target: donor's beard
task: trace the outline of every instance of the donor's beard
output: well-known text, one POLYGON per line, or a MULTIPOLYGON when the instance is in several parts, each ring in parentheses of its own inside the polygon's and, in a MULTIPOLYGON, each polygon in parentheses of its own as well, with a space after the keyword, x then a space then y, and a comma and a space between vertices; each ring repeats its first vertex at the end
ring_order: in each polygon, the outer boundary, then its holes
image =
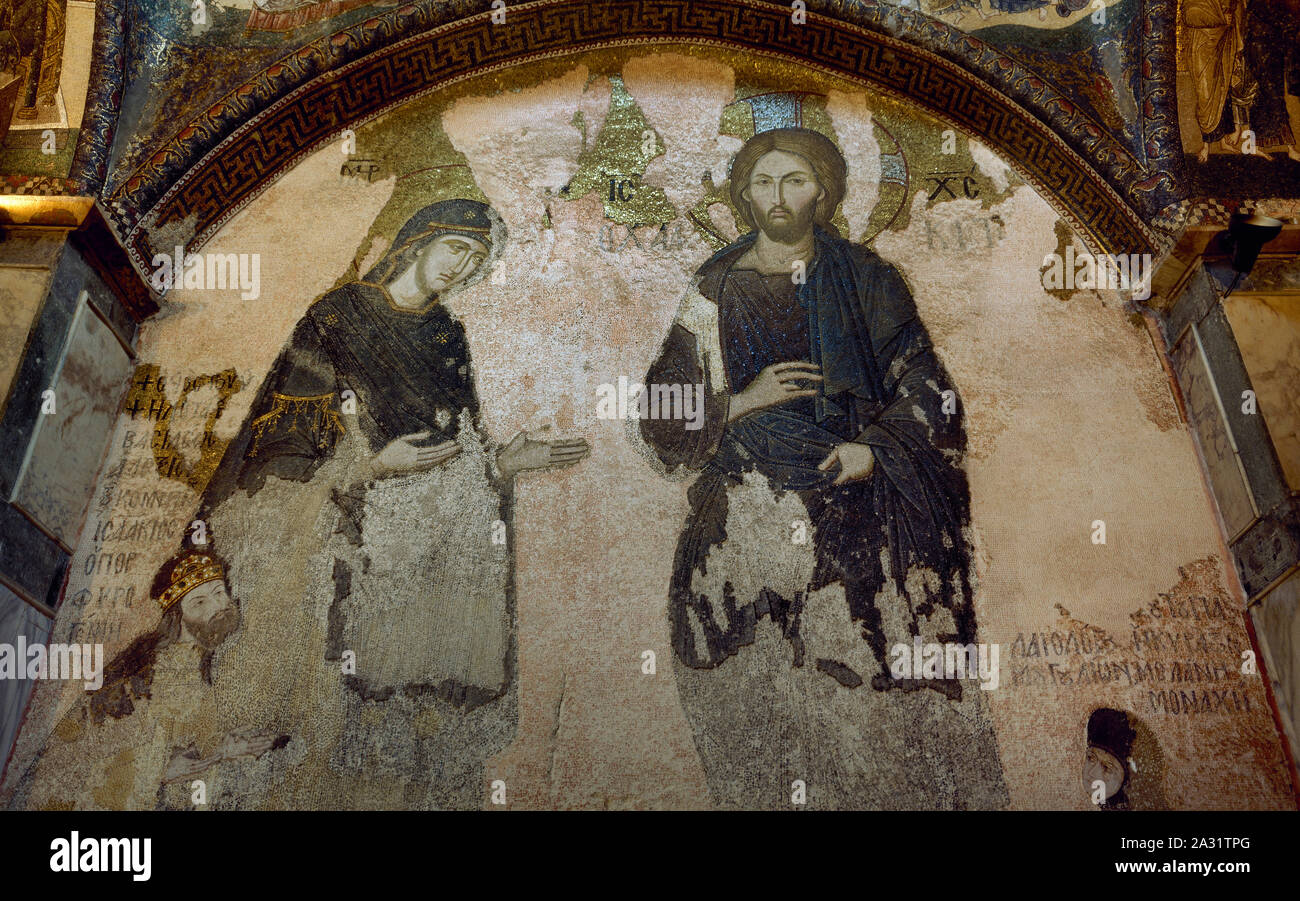
POLYGON ((237 629, 240 621, 238 609, 232 606, 223 610, 205 623, 186 621, 185 625, 194 638, 206 649, 211 650, 217 647, 237 629))

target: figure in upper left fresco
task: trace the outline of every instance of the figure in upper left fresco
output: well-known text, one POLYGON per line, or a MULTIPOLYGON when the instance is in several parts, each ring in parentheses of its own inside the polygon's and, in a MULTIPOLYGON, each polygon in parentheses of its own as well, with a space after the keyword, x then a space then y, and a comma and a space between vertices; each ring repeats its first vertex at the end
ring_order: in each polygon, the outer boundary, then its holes
POLYGON ((18 120, 35 120, 39 122, 58 122, 60 115, 57 98, 62 71, 66 26, 66 0, 0 0, 0 73, 12 73, 23 79, 15 102, 15 113, 18 120))

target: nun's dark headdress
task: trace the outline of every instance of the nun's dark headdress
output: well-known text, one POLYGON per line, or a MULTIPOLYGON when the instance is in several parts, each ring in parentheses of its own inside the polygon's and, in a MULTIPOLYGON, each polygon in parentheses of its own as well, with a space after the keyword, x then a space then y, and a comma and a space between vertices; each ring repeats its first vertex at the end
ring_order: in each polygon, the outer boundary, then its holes
POLYGON ((1123 763, 1130 757, 1136 733, 1132 728, 1126 713, 1110 708, 1099 708, 1092 713, 1089 719, 1087 729, 1088 744, 1106 751, 1123 763))
POLYGON ((1087 737, 1088 745, 1108 752, 1119 761, 1123 771, 1123 780, 1117 792, 1106 800, 1100 807, 1106 810, 1126 810, 1130 807, 1127 792, 1130 782, 1130 759, 1137 734, 1130 723, 1129 717, 1124 711, 1103 707, 1092 711, 1087 726, 1087 737))
POLYGON ((505 226, 487 204, 468 199, 451 199, 432 204, 416 212, 400 229, 392 245, 379 262, 367 272, 363 280, 372 284, 385 285, 399 276, 411 265, 422 250, 437 237, 448 234, 458 234, 481 242, 491 250, 505 238, 505 226))

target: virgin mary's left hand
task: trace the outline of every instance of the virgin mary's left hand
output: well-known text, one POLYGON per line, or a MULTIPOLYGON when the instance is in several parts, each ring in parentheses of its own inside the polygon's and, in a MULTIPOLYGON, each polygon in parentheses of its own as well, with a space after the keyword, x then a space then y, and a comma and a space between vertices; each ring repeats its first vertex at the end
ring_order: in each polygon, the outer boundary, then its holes
POLYGON ((503 475, 509 478, 522 471, 573 466, 590 453, 590 444, 583 438, 546 441, 533 438, 521 431, 498 453, 497 464, 503 475))

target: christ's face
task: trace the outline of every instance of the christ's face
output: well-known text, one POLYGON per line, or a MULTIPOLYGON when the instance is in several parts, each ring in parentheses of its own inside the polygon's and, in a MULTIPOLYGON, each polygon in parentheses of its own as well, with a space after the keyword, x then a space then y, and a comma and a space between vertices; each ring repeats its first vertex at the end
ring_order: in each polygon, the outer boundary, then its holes
POLYGON ((443 292, 464 281, 472 275, 488 256, 488 247, 482 242, 459 234, 446 234, 435 238, 423 251, 416 265, 416 278, 419 288, 427 295, 443 292))
POLYGON ((240 619, 238 609, 232 600, 223 580, 218 579, 203 583, 192 589, 181 599, 182 621, 186 628, 204 647, 211 648, 218 646, 238 627, 240 619))
POLYGON ((818 201, 825 195, 825 191, 818 181, 809 162, 801 156, 774 149, 762 156, 751 170, 748 185, 741 194, 749 201, 755 224, 769 238, 782 243, 791 243, 805 237, 812 228, 818 201))
POLYGON ((1096 781, 1104 784, 1105 797, 1109 799, 1118 793, 1124 782, 1124 765, 1111 753, 1095 746, 1089 746, 1086 753, 1082 774, 1083 781, 1090 795, 1093 791, 1096 781))

